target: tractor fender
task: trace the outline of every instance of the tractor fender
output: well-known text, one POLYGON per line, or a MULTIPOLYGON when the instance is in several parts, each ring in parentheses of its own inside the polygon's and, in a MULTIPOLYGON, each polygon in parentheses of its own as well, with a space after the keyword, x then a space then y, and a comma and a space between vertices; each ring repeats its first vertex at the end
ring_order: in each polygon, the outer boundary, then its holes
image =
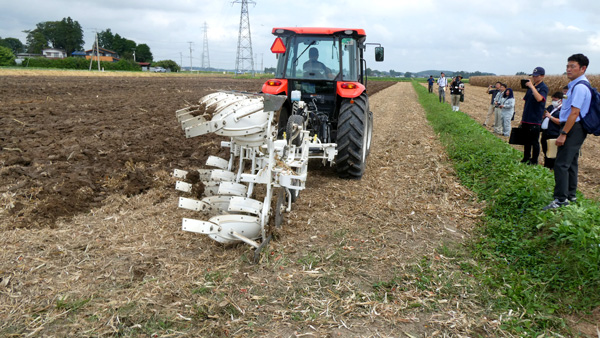
POLYGON ((267 94, 278 95, 284 92, 287 97, 288 93, 288 80, 284 79, 269 79, 263 84, 262 88, 262 92, 267 94))
POLYGON ((361 95, 366 91, 366 87, 362 84, 358 82, 353 82, 341 81, 337 83, 337 95, 343 98, 355 98, 361 95))

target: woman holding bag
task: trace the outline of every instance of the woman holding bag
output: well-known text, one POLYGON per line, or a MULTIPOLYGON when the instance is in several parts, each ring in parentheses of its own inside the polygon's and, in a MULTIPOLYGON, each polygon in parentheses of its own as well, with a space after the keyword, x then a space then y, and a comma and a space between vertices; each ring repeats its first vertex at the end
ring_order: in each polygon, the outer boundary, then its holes
POLYGON ((554 166, 555 158, 548 158, 548 139, 556 139, 560 134, 560 123, 559 116, 562 104, 563 92, 555 92, 552 96, 552 104, 547 107, 544 115, 544 119, 541 126, 542 132, 541 141, 541 145, 544 156, 544 166, 552 170, 554 166))
MULTIPOLYGON (((506 88, 498 101, 498 106, 501 110, 502 132, 503 136, 509 136, 511 131, 511 120, 514 113, 515 103, 513 92, 512 88, 506 88)), ((500 88, 503 89, 503 87, 500 88)))

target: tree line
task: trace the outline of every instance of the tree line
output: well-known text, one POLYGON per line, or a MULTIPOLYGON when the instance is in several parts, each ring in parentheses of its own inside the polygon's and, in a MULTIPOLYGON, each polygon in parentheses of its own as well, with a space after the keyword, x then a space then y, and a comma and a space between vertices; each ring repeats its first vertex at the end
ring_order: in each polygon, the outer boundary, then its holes
MULTIPOLYGON (((43 49, 50 47, 65 50, 68 57, 75 51, 84 51, 83 29, 77 20, 73 20, 70 16, 59 21, 47 21, 38 23, 34 29, 24 31, 27 35, 25 45, 19 39, 11 37, 4 38, 0 37, 0 65, 9 65, 14 63, 14 55, 24 52, 34 54, 41 54, 43 49)), ((113 51, 123 60, 153 63, 153 56, 150 47, 146 44, 139 44, 118 34, 114 34, 110 28, 98 33, 98 45, 102 48, 113 51)), ((168 66, 173 71, 179 70, 179 66, 174 62, 170 60, 159 61, 168 66)), ((92 47, 95 47, 95 41, 92 47)))

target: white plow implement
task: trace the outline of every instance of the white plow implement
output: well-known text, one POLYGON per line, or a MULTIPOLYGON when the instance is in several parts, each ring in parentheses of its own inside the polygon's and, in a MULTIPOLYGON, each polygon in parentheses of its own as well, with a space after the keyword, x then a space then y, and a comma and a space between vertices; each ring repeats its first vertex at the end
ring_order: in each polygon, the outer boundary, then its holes
POLYGON ((188 171, 176 169, 173 175, 181 180, 176 183, 176 189, 188 195, 179 199, 179 207, 200 213, 209 220, 205 221, 189 218, 183 218, 182 230, 206 235, 218 242, 226 244, 238 242, 244 242, 255 248, 255 260, 258 260, 260 252, 272 237, 267 223, 272 219, 277 227, 281 225, 283 212, 290 212, 293 198, 305 187, 309 159, 316 158, 332 164, 337 152, 335 144, 322 144, 299 124, 293 124, 293 140, 276 140, 277 126, 274 119, 286 98, 282 96, 233 92, 218 92, 203 97, 197 105, 178 110, 176 114, 187 138, 213 133, 228 137, 229 141, 221 142, 221 146, 230 148, 229 160, 210 155, 204 167, 188 171), (194 195, 194 185, 203 187, 202 196, 194 195))

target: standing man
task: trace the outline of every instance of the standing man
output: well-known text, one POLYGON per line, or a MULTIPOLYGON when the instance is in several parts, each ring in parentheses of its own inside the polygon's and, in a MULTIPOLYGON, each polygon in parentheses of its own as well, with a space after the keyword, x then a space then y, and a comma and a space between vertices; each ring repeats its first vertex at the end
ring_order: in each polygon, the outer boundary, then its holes
POLYGON ((447 78, 446 80, 445 75, 442 71, 440 78, 437 81, 438 86, 439 98, 439 102, 444 102, 445 104, 445 90, 447 86, 447 78))
POLYGON ((451 98, 452 110, 455 111, 459 111, 460 101, 461 96, 464 92, 464 83, 461 81, 463 77, 461 75, 457 75, 451 83, 450 88, 451 98))
POLYGON ((435 80, 431 74, 428 80, 427 79, 428 85, 428 89, 429 93, 433 93, 433 85, 435 81, 435 80))
MULTIPOLYGON (((483 126, 487 126, 488 121, 490 117, 494 117, 492 120, 493 121, 495 120, 495 114, 494 116, 495 108, 494 100, 496 96, 496 95, 500 90, 501 81, 500 83, 498 80, 494 86, 490 85, 487 90, 487 93, 491 95, 491 99, 490 104, 486 118, 483 124, 483 126)), ((495 122, 494 124, 492 127, 495 127, 495 122)))
POLYGON ((568 91, 562 105, 559 118, 561 127, 560 134, 556 141, 558 149, 554 167, 555 184, 554 193, 554 200, 550 204, 543 208, 543 210, 555 209, 569 204, 569 202, 576 202, 576 194, 578 179, 578 158, 581 147, 587 135, 586 131, 582 127, 580 119, 588 113, 591 102, 591 91, 584 85, 576 85, 581 81, 589 82, 585 75, 590 60, 584 54, 574 54, 568 58, 568 62, 566 68, 567 77, 571 80, 568 85, 568 91))
POLYGON ((540 152, 540 147, 539 140, 542 120, 544 115, 546 99, 549 90, 547 86, 543 81, 545 74, 544 68, 540 67, 536 67, 530 75, 532 79, 527 81, 525 85, 528 89, 523 99, 525 101, 523 114, 520 127, 525 129, 526 138, 524 148, 524 155, 521 162, 533 165, 537 165, 540 152))

